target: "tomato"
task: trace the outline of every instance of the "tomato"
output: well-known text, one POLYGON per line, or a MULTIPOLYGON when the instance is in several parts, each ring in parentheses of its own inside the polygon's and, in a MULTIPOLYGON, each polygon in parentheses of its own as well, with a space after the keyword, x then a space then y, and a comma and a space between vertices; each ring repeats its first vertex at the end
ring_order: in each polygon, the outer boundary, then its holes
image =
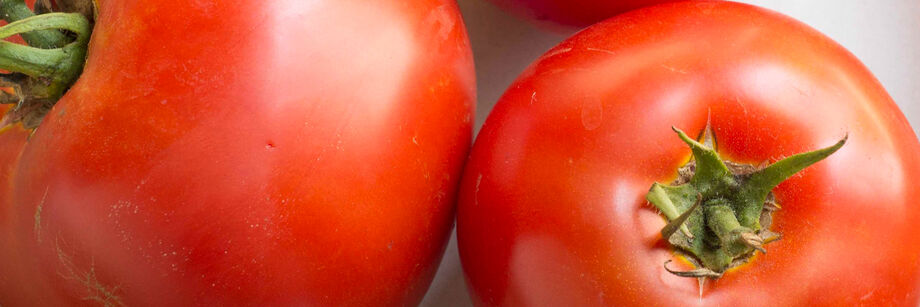
MULTIPOLYGON (((4 274, 0 274, 0 289, 12 291, 0 291, 5 296, 11 296, 26 289, 16 281, 16 277, 20 275, 18 263, 20 263, 18 250, 12 245, 13 239, 13 232, 11 226, 12 218, 10 208, 12 208, 10 193, 1 193, 0 198, 0 260, 0 269, 4 274)), ((29 132, 19 126, 12 126, 0 131, 0 190, 9 191, 11 184, 11 174, 16 165, 20 153, 26 142, 29 132)), ((12 105, 0 105, 0 115, 10 109, 12 105)))
POLYGON ((4 220, 9 220, 15 249, 25 260, 12 264, 26 274, 0 288, 2 305, 333 305, 410 305, 419 303, 436 270, 452 227, 454 197, 470 141, 475 86, 470 46, 455 2, 444 0, 384 1, 258 1, 98 0, 98 14, 83 75, 51 111, 25 145, 13 170, 0 177, 12 182, 0 193, 12 201, 4 220))
POLYGON ((912 183, 920 181, 920 141, 883 87, 851 53, 818 32, 788 17, 749 5, 727 2, 684 2, 636 10, 592 26, 554 47, 529 67, 509 88, 490 114, 476 140, 462 179, 458 209, 458 247, 469 290, 476 305, 541 306, 605 305, 622 306, 839 306, 843 305, 916 306, 920 297, 920 238, 913 227, 920 219, 916 204, 920 191, 912 183), (720 157, 734 162, 755 165, 829 146, 848 135, 846 145, 828 158, 800 172, 771 191, 781 208, 773 216, 772 229, 783 237, 765 246, 768 252, 726 272, 720 278, 699 280, 676 276, 665 269, 687 271, 695 268, 659 234, 667 222, 645 198, 653 182, 670 183, 690 157, 690 150, 671 130, 672 125, 696 136, 710 123, 720 157))
POLYGON ((576 27, 585 27, 621 13, 647 6, 663 3, 674 2, 680 0, 489 0, 502 8, 533 20, 553 22, 563 26, 576 27))

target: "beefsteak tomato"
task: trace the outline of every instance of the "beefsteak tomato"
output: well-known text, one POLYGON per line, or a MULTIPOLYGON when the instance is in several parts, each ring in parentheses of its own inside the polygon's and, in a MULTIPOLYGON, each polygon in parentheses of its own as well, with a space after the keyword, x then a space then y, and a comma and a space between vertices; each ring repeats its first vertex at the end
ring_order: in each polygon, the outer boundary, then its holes
POLYGON ((489 0, 499 7, 532 20, 553 22, 567 27, 585 27, 605 19, 630 10, 662 3, 672 2, 680 0, 489 0))
POLYGON ((852 305, 916 306, 920 297, 920 239, 914 227, 920 218, 916 203, 920 193, 912 184, 920 180, 920 143, 903 115, 878 81, 850 52, 808 26, 774 12, 747 5, 729 2, 682 2, 651 7, 627 13, 587 28, 544 54, 511 85, 490 114, 476 141, 462 179, 458 212, 458 246, 468 288, 476 305, 537 306, 607 305, 624 306, 829 306, 852 305), (769 253, 752 255, 715 278, 694 279, 676 276, 670 269, 694 276, 693 257, 671 246, 660 234, 667 221, 645 199, 651 185, 682 179, 692 152, 671 130, 672 125, 694 133, 705 131, 708 122, 715 137, 712 144, 723 159, 754 166, 831 145, 848 134, 848 142, 836 153, 786 180, 771 191, 778 206, 769 229, 783 237, 765 247, 769 253))
POLYGON ((80 305, 84 304, 165 306, 184 305, 413 305, 420 301, 434 275, 452 227, 454 197, 471 138, 475 88, 471 52, 456 3, 447 0, 379 1, 333 0, 247 1, 97 0, 98 14, 83 75, 48 114, 26 143, 20 134, 10 142, 25 142, 22 152, 3 144, 3 219, 11 251, 2 253, 0 301, 3 305, 80 305))

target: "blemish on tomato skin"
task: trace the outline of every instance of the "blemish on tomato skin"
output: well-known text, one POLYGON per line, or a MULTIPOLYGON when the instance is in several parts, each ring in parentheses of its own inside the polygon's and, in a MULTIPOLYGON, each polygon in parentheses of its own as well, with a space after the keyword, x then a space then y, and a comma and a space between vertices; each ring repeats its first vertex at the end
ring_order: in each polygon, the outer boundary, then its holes
POLYGON ((97 277, 95 265, 91 262, 88 270, 81 270, 74 261, 73 256, 65 251, 61 246, 61 240, 59 236, 55 244, 55 248, 59 263, 63 270, 59 272, 65 279, 77 282, 86 290, 86 294, 81 300, 93 302, 103 306, 127 306, 121 299, 119 286, 110 286, 106 285, 97 277))
POLYGON ((874 289, 859 298, 860 301, 864 301, 868 299, 874 294, 875 290, 874 289))
POLYGON ((40 244, 42 242, 41 237, 41 232, 42 228, 41 223, 41 216, 42 210, 46 200, 50 187, 46 187, 46 189, 41 200, 36 208, 34 215, 34 222, 33 229, 36 241, 40 244))
POLYGON ((584 49, 586 50, 598 52, 605 53, 612 55, 616 55, 616 52, 613 52, 615 51, 599 48, 588 47, 584 49))
POLYGON ((603 119, 603 105, 598 99, 594 98, 585 98, 581 110, 581 121, 582 125, 585 130, 592 130, 596 129, 601 126, 603 119))
POLYGON ((665 64, 661 64, 660 66, 665 69, 675 73, 682 74, 687 74, 689 73, 685 70, 681 69, 665 64))
POLYGON ((540 58, 541 60, 550 58, 559 55, 567 53, 573 50, 573 48, 568 46, 564 47, 561 46, 554 48, 550 50, 540 58))
POLYGON ((276 146, 274 142, 270 141, 268 143, 267 141, 265 148, 270 151, 276 149, 276 146))
POLYGON ((455 30, 456 22, 455 18, 451 13, 451 8, 446 5, 441 5, 430 12, 425 20, 427 24, 431 25, 433 29, 437 29, 437 36, 440 40, 445 41, 449 39, 451 33, 455 30))
POLYGON ((479 206, 478 199, 480 188, 480 186, 483 176, 482 174, 479 174, 476 180, 474 196, 474 205, 479 206))

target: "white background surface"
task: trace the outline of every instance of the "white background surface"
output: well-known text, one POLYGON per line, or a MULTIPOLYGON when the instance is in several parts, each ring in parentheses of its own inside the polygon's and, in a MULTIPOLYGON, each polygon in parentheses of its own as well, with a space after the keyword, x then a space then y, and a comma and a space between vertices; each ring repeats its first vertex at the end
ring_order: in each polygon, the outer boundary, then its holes
MULTIPOLYGON (((855 54, 878 78, 898 104, 914 128, 915 134, 920 134, 920 0, 747 0, 741 1, 772 9, 802 21, 832 38, 855 54)), ((475 58, 478 95, 476 126, 477 132, 494 104, 519 73, 544 52, 568 36, 564 34, 548 32, 516 17, 509 15, 483 0, 458 0, 469 32, 475 58)), ((464 282, 454 236, 452 237, 438 272, 422 306, 471 306, 464 282)))

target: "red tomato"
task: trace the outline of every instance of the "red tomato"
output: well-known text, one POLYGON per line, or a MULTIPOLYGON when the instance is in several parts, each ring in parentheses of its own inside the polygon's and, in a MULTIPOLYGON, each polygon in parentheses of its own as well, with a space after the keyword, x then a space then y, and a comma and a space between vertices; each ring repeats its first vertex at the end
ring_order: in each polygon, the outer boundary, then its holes
MULTIPOLYGON (((590 27, 547 52, 516 80, 499 101, 480 132, 464 172, 458 211, 458 238, 460 255, 469 289, 476 305, 539 306, 611 305, 616 306, 845 306, 916 306, 920 297, 920 239, 914 226, 920 218, 916 202, 920 193, 913 183, 920 182, 920 141, 883 87, 853 55, 817 31, 777 13, 742 4, 726 2, 684 3, 658 6, 631 12, 590 27), (694 134, 703 130, 709 117, 722 158, 751 165, 829 146, 848 133, 850 141, 835 154, 790 178, 772 191, 782 207, 773 217, 773 229, 783 238, 766 246, 769 252, 700 286, 696 279, 677 277, 664 269, 664 262, 678 258, 659 232, 666 222, 644 199, 653 182, 669 183, 691 155, 687 146, 671 130, 672 125, 694 134)), ((692 269, 686 262, 671 268, 692 269)))
MULTIPOLYGON (((22 284, 18 280, 22 275, 19 252, 12 243, 14 236, 12 229, 11 193, 5 192, 0 195, 0 260, 0 273, 0 294, 4 297, 18 295, 29 288, 22 284)), ((9 191, 12 183, 11 179, 16 163, 28 137, 28 131, 17 125, 0 130, 0 191, 9 191)), ((0 105, 0 115, 11 109, 11 105, 0 105)), ((6 303, 6 299, 0 299, 0 303, 6 303)))
POLYGON ((489 0, 498 6, 522 16, 541 21, 551 21, 566 26, 585 27, 610 17, 630 10, 662 3, 672 2, 680 0, 489 0))
POLYGON ((2 305, 82 305, 87 304, 161 306, 190 305, 413 305, 420 301, 436 271, 452 225, 454 197, 470 140, 475 86, 471 53, 456 3, 447 0, 383 1, 251 1, 108 0, 98 1, 98 15, 84 74, 52 111, 29 140, 14 171, 12 175, 11 208, 4 208, 12 224, 15 247, 28 261, 14 264, 29 273, 0 290, 2 305))

